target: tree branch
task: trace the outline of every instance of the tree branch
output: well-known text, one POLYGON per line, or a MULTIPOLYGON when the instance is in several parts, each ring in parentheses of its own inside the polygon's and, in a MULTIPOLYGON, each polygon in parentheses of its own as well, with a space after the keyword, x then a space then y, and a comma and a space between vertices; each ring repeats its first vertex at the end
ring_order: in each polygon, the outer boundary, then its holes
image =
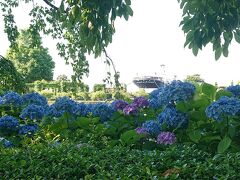
POLYGON ((43 0, 47 5, 56 10, 60 9, 58 8, 50 2, 47 0, 43 0))
POLYGON ((105 48, 103 46, 103 51, 108 61, 109 60, 111 63, 115 74, 114 76, 115 84, 118 92, 119 88, 120 90, 121 85, 119 81, 119 74, 116 69, 113 61, 109 56, 107 53, 105 48))
POLYGON ((103 48, 103 51, 107 59, 110 60, 111 63, 113 67, 115 74, 117 74, 117 72, 114 64, 113 61, 108 55, 105 48, 103 48))

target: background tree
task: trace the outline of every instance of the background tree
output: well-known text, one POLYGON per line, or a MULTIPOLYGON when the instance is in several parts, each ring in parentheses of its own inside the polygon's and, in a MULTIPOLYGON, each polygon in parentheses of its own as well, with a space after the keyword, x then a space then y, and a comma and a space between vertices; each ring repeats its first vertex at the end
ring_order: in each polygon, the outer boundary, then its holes
POLYGON ((24 81, 22 77, 17 71, 12 62, 6 59, 2 56, 0 54, 0 91, 8 91, 10 90, 15 91, 21 93, 26 91, 26 87, 24 81))
POLYGON ((11 60, 14 64, 18 71, 23 77, 28 84, 37 80, 41 80, 43 79, 49 81, 53 79, 53 70, 55 66, 55 64, 48 52, 48 49, 43 47, 41 38, 38 32, 34 31, 33 32, 32 29, 22 30, 16 41, 16 42, 15 46, 10 48, 7 53, 7 58, 11 60))
POLYGON ((57 81, 68 81, 68 77, 64 74, 61 74, 63 75, 59 75, 57 78, 57 81))
POLYGON ((191 75, 187 75, 186 79, 184 81, 188 82, 199 83, 203 83, 204 81, 200 76, 200 74, 195 74, 191 75))

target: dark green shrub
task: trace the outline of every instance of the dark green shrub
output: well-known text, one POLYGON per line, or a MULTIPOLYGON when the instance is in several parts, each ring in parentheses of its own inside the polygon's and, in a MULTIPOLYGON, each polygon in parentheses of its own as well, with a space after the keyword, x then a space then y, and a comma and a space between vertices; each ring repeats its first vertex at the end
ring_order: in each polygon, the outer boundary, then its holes
POLYGON ((115 179, 119 178, 124 179, 202 179, 239 179, 240 163, 240 153, 233 154, 217 155, 211 158, 211 155, 202 151, 198 150, 194 147, 180 146, 172 146, 163 151, 144 151, 127 148, 120 146, 108 149, 98 149, 84 144, 52 145, 45 146, 41 145, 31 147, 24 149, 6 149, 1 151, 0 170, 0 174, 3 179, 70 179, 78 179, 82 178, 87 179, 115 179), (169 176, 163 176, 169 174, 169 176))
POLYGON ((104 84, 94 84, 93 90, 94 92, 99 91, 105 91, 106 89, 106 85, 104 84))

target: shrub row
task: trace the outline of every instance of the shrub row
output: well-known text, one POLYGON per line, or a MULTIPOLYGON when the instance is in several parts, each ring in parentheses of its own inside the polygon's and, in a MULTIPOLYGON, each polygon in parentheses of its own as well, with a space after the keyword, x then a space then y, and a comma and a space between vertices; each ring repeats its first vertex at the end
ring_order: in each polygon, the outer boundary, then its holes
POLYGON ((177 145, 168 147, 164 150, 144 151, 118 146, 113 148, 97 149, 97 148, 85 145, 67 144, 54 145, 56 146, 50 145, 47 146, 39 145, 32 146, 26 149, 6 149, 2 151, 0 161, 0 176, 4 179, 82 179, 80 178, 87 179, 240 179, 240 153, 229 154, 212 156, 208 153, 198 150, 193 146, 177 145))

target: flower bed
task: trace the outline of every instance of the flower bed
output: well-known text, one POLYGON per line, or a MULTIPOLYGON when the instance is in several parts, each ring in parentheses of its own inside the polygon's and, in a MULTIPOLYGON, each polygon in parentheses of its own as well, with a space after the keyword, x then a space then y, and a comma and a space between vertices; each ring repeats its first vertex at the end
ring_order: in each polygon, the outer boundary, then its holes
POLYGON ((19 149, 23 151, 32 146, 50 147, 54 147, 64 144, 74 144, 81 148, 84 144, 102 150, 110 148, 122 147, 126 147, 143 151, 147 150, 156 151, 164 151, 171 146, 194 145, 195 148, 214 155, 216 153, 234 153, 240 151, 240 125, 239 121, 240 113, 239 86, 232 86, 225 89, 227 90, 219 90, 214 86, 204 83, 200 85, 177 81, 173 82, 150 93, 148 98, 142 97, 136 97, 133 101, 129 102, 121 100, 116 100, 111 103, 101 103, 89 104, 79 103, 67 97, 58 98, 55 102, 49 105, 45 97, 37 93, 31 93, 20 95, 14 92, 6 92, 0 99, 0 149, 8 148, 19 149))

